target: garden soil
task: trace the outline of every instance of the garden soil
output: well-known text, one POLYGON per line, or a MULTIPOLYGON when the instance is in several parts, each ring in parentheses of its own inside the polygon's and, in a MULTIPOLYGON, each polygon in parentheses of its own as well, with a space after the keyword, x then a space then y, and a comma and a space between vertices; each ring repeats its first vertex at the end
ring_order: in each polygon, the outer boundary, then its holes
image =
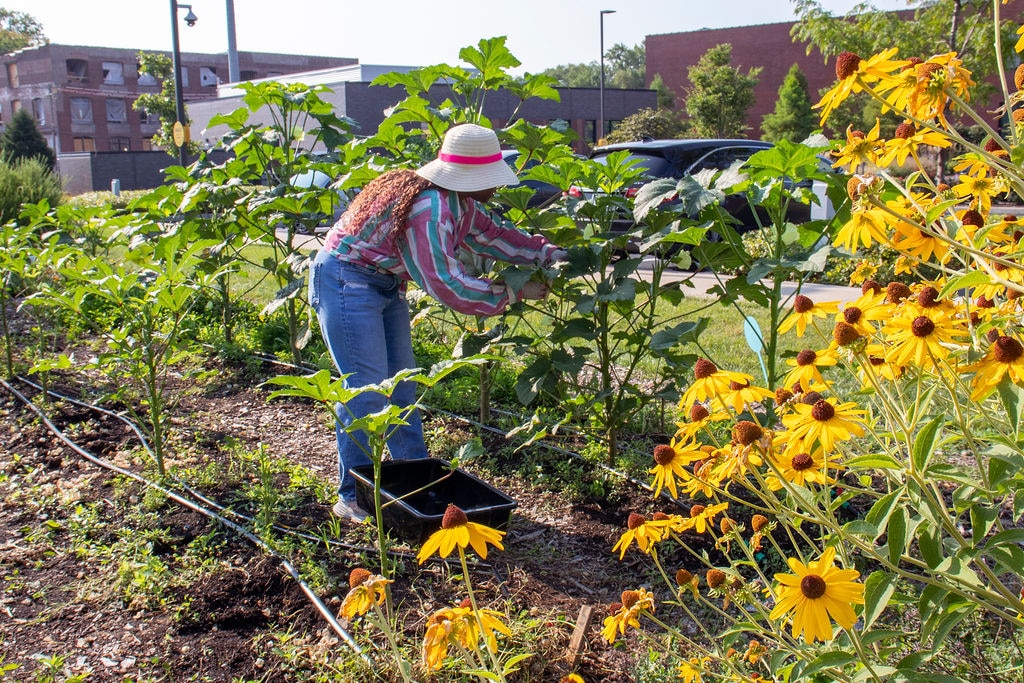
MULTIPOLYGON (((0 567, 4 584, 0 600, 0 680, 67 680, 78 673, 91 681, 304 681, 302 657, 329 659, 331 651, 347 647, 279 561, 242 537, 222 528, 209 568, 186 586, 139 597, 153 567, 174 567, 174 556, 194 540, 217 530, 206 516, 168 500, 154 507, 151 523, 129 533, 150 534, 150 557, 162 562, 114 563, 101 552, 122 526, 123 504, 146 506, 149 496, 141 483, 127 482, 81 456, 62 442, 13 394, 0 386, 0 567), (92 521, 90 548, 76 546, 71 532, 86 510, 100 510, 101 519, 92 521), (38 677, 48 666, 62 673, 51 678, 38 677)), ((470 572, 483 602, 506 611, 539 635, 529 646, 536 654, 511 681, 555 681, 574 671, 589 681, 633 681, 642 648, 632 633, 611 647, 600 636, 601 621, 622 590, 653 581, 647 558, 631 553, 622 562, 611 551, 630 512, 678 511, 654 503, 649 493, 624 479, 598 501, 542 489, 500 470, 477 473, 518 502, 501 551, 494 550, 470 572), (592 609, 593 616, 581 639, 571 640, 580 614, 592 609)), ((175 451, 186 453, 191 465, 226 458, 223 444, 230 439, 292 459, 333 483, 337 479, 332 432, 318 407, 300 400, 268 400, 268 392, 252 383, 223 379, 213 388, 184 390, 174 409, 175 451)), ((15 381, 10 384, 36 402, 82 450, 137 471, 127 456, 139 444, 130 429, 117 418, 63 402, 41 405, 39 394, 15 381)), ((436 562, 420 566, 407 554, 399 566, 394 587, 395 602, 406 615, 405 629, 419 640, 428 613, 462 599, 458 567, 436 562)), ((317 597, 336 614, 352 567, 373 565, 368 528, 343 523, 329 567, 331 589, 317 597)), ((308 500, 280 523, 308 531, 330 519, 329 501, 308 500)), ((428 416, 428 431, 466 430, 465 423, 428 416)), ((378 680, 367 675, 344 675, 333 680, 378 680)), ((70 375, 62 387, 68 395, 78 395, 70 375)), ((487 436, 496 449, 503 437, 487 436)))

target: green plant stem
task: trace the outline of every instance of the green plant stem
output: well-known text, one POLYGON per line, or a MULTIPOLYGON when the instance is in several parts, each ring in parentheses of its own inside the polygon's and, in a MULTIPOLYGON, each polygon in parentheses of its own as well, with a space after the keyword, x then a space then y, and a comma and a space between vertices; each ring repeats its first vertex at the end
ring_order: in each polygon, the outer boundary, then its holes
POLYGON ((492 672, 501 683, 505 683, 505 678, 502 667, 497 657, 497 653, 491 651, 487 643, 485 626, 481 617, 472 585, 464 548, 458 545, 460 561, 464 579, 473 612, 479 631, 479 636, 483 641, 482 648, 487 651, 492 667, 492 672))
POLYGON ((403 656, 391 625, 390 617, 382 611, 379 604, 374 599, 373 604, 373 609, 376 616, 375 623, 383 631, 396 659, 402 678, 405 683, 411 683, 412 679, 408 675, 406 671, 406 666, 408 663, 403 656))

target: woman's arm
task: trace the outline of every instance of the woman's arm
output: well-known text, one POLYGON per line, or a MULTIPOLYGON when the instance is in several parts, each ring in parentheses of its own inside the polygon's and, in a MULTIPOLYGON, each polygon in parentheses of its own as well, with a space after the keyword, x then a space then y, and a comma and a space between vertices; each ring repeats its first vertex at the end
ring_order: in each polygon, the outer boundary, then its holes
POLYGON ((518 265, 549 265, 555 261, 558 248, 541 235, 531 235, 515 226, 510 222, 487 210, 478 202, 470 201, 468 210, 461 220, 470 222, 464 241, 466 248, 472 252, 488 258, 518 265))

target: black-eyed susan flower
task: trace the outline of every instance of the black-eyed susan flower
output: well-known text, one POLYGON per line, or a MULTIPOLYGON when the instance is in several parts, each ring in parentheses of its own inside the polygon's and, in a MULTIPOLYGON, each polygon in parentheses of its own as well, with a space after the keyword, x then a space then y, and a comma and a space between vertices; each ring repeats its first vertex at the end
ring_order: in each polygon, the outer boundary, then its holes
POLYGON ((890 48, 866 60, 851 52, 843 52, 836 59, 836 73, 838 81, 813 107, 822 110, 820 122, 824 123, 833 110, 843 102, 850 94, 863 91, 867 84, 876 82, 903 68, 905 62, 892 60, 898 49, 890 48))
POLYGON ((623 559, 625 553, 631 544, 636 543, 638 549, 648 554, 653 546, 665 538, 666 530, 669 525, 669 521, 665 519, 655 520, 649 520, 639 513, 631 512, 627 519, 627 529, 612 548, 612 552, 620 550, 620 560, 623 559))
POLYGON ((648 471, 654 475, 654 496, 659 496, 663 487, 667 487, 673 497, 678 497, 676 480, 684 478, 686 474, 684 467, 703 459, 705 454, 694 441, 682 442, 673 439, 669 445, 660 444, 654 448, 654 456, 655 466, 648 471))
POLYGON ((858 571, 850 569, 844 570, 833 566, 835 548, 827 548, 818 560, 810 562, 806 565, 794 558, 788 558, 788 564, 794 574, 775 573, 775 579, 779 582, 776 605, 768 617, 773 620, 781 619, 792 613, 792 634, 795 639, 802 633, 807 642, 832 640, 831 621, 835 621, 843 629, 851 629, 857 619, 852 605, 864 603, 864 585, 853 581, 860 576, 858 571))
POLYGON ((715 517, 729 507, 729 502, 725 502, 706 506, 697 504, 692 506, 690 510, 690 516, 694 522, 694 530, 698 533, 705 533, 709 528, 713 527, 715 517))
POLYGON ((886 355, 886 360, 900 367, 916 366, 927 369, 935 367, 950 355, 949 345, 962 337, 961 323, 944 315, 922 315, 912 316, 897 315, 888 322, 882 331, 890 347, 886 355))
POLYGON ((927 129, 918 129, 913 123, 905 122, 897 126, 893 138, 886 141, 884 151, 879 160, 879 166, 887 167, 894 163, 903 166, 909 155, 918 160, 917 151, 920 146, 929 146, 943 148, 951 146, 951 141, 947 136, 935 131, 927 129))
POLYGON ((776 469, 766 477, 766 482, 770 490, 775 491, 784 488, 783 480, 787 481, 796 486, 804 487, 810 484, 822 485, 835 483, 835 479, 827 473, 830 468, 838 470, 840 465, 829 461, 820 448, 811 448, 809 452, 797 447, 789 447, 771 459, 776 469))
POLYGON ((834 366, 838 362, 832 350, 826 349, 816 351, 812 349, 802 349, 796 357, 787 359, 785 363, 793 368, 784 376, 783 383, 788 386, 800 383, 803 386, 813 386, 817 382, 827 387, 830 383, 821 375, 821 368, 834 366))
POLYGON ((559 681, 559 683, 585 683, 585 680, 579 675, 575 673, 571 673, 562 677, 559 681))
POLYGON ((604 619, 602 631, 602 635, 608 643, 614 643, 618 635, 624 635, 628 627, 640 628, 639 618, 644 611, 652 615, 655 608, 653 594, 642 588, 623 591, 621 595, 621 602, 613 605, 609 616, 604 619))
POLYGON ((880 124, 877 118, 874 127, 866 134, 859 130, 854 130, 851 124, 847 129, 847 143, 833 155, 836 159, 832 166, 841 169, 847 166, 850 173, 854 173, 860 165, 866 165, 873 167, 880 165, 879 159, 884 152, 885 141, 879 138, 880 124))
POLYGON ((694 402, 686 406, 680 401, 680 409, 685 410, 688 421, 676 422, 677 431, 676 438, 680 440, 692 440, 704 427, 713 422, 731 419, 730 413, 724 409, 722 401, 714 401, 706 403, 694 402))
POLYGON ((375 604, 380 605, 386 598, 386 586, 393 582, 381 576, 373 574, 364 568, 355 568, 350 572, 349 579, 350 589, 343 600, 339 613, 344 618, 350 620, 367 613, 375 604))
POLYGON ((962 62, 953 51, 940 55, 936 55, 914 66, 917 77, 917 86, 908 98, 907 112, 916 119, 923 120, 937 119, 941 127, 948 128, 949 124, 944 114, 952 98, 968 99, 969 89, 975 85, 968 70, 962 67, 962 62))
POLYGON ((694 365, 694 381, 684 394, 680 404, 689 406, 695 403, 711 400, 721 402, 721 398, 727 393, 732 382, 748 382, 754 379, 751 375, 719 369, 715 364, 705 358, 699 358, 694 365))
POLYGON ((801 403, 794 406, 794 412, 782 417, 787 430, 780 435, 786 442, 788 448, 798 448, 811 449, 817 442, 826 452, 831 452, 837 442, 864 435, 864 419, 865 411, 857 408, 855 403, 850 402, 838 403, 835 398, 817 400, 813 405, 801 403))
POLYGON ((972 206, 976 206, 982 214, 988 214, 991 209, 993 195, 998 193, 1000 189, 994 177, 986 169, 959 176, 959 183, 953 186, 953 191, 961 198, 970 199, 972 206))
POLYGON ((700 580, 698 576, 685 569, 678 569, 675 574, 675 580, 678 587, 692 592, 695 599, 699 597, 699 591, 698 591, 700 580))
POLYGON ((707 672, 711 661, 709 657, 695 657, 682 662, 679 666, 677 677, 685 683, 703 683, 702 673, 707 672))
POLYGON ((753 385, 749 381, 743 382, 738 382, 734 381, 730 383, 729 390, 722 398, 723 402, 738 414, 743 412, 749 406, 755 406, 766 400, 774 397, 774 393, 765 388, 753 385))
POLYGON ((431 614, 427 620, 422 650, 421 660, 423 668, 428 671, 434 671, 441 668, 451 646, 462 642, 465 638, 465 634, 472 622, 471 610, 459 607, 453 608, 445 607, 431 614))
POLYGON ((782 322, 779 326, 778 331, 783 334, 796 327, 797 336, 801 337, 805 334, 806 328, 809 324, 813 324, 814 318, 825 318, 837 312, 839 305, 835 302, 827 302, 818 304, 808 297, 799 293, 794 299, 793 311, 782 322))
POLYGON ((983 358, 965 368, 965 372, 973 372, 971 400, 981 400, 993 392, 1004 377, 1008 377, 1013 384, 1024 385, 1024 347, 1018 339, 1001 334, 992 344, 983 358))
POLYGON ((873 243, 886 243, 888 232, 887 226, 890 216, 881 208, 874 206, 852 211, 849 220, 840 227, 833 241, 834 245, 845 249, 855 253, 860 245, 868 249, 873 243))
POLYGON ((430 536, 419 551, 417 558, 420 565, 436 552, 442 558, 446 557, 457 547, 462 551, 468 546, 472 547, 480 557, 486 559, 488 543, 503 551, 501 539, 506 533, 487 526, 469 521, 464 511, 454 505, 449 504, 442 519, 441 529, 430 536))

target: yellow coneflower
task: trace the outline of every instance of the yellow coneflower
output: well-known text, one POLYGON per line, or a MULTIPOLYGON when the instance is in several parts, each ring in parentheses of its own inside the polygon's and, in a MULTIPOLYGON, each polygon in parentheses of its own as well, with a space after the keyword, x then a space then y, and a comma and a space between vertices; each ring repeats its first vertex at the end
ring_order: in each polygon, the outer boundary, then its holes
POLYGON ((562 677, 559 681, 559 683, 585 683, 585 680, 579 675, 575 673, 571 673, 562 677))
POLYGON ((727 393, 732 382, 749 382, 754 378, 750 375, 743 373, 721 370, 713 363, 700 357, 694 365, 694 373, 695 381, 686 391, 681 400, 681 405, 688 405, 709 400, 721 402, 721 397, 727 393))
POLYGON ((692 506, 690 511, 690 515, 694 522, 694 528, 697 533, 705 533, 709 528, 713 527, 715 516, 727 509, 729 505, 728 501, 722 503, 705 506, 697 504, 692 506))
POLYGON ((821 350, 803 349, 798 353, 796 357, 787 359, 785 363, 793 368, 784 377, 783 384, 787 386, 798 384, 809 387, 818 382, 827 387, 831 384, 822 375, 820 369, 824 367, 836 366, 837 360, 833 352, 828 349, 821 350))
POLYGON ((884 150, 885 142, 879 138, 880 123, 877 118, 874 126, 866 135, 861 131, 853 129, 852 125, 847 127, 847 141, 845 146, 837 152, 832 153, 837 158, 832 167, 841 168, 847 167, 850 173, 856 172, 859 165, 866 164, 873 167, 880 165, 879 159, 884 150))
POLYGON ((805 334, 806 328, 816 318, 824 318, 838 311, 838 303, 834 302, 816 303, 809 297, 799 293, 794 299, 793 312, 785 318, 779 326, 778 331, 783 334, 796 327, 797 336, 801 337, 805 334))
POLYGON ((856 407, 852 402, 839 403, 834 399, 820 399, 812 405, 802 403, 794 406, 794 412, 783 417, 783 423, 788 429, 780 435, 791 448, 811 449, 817 441, 826 452, 831 452, 838 441, 865 435, 863 422, 865 411, 856 407))
POLYGON ((945 227, 940 223, 935 223, 925 230, 920 223, 921 217, 914 215, 908 215, 908 220, 896 220, 893 225, 894 231, 890 240, 891 247, 902 252, 922 262, 928 262, 933 256, 941 263, 945 263, 951 255, 949 243, 938 236, 945 233, 945 227))
POLYGON ((692 592, 695 599, 699 597, 699 586, 700 580, 698 576, 685 569, 678 569, 675 575, 675 580, 678 587, 692 592))
POLYGON ((649 553, 652 546, 664 539, 665 535, 666 522, 662 521, 648 520, 638 513, 632 512, 627 517, 627 529, 612 548, 612 552, 620 550, 620 560, 624 558, 624 554, 631 544, 635 542, 638 548, 645 553, 649 553))
POLYGON ((393 582, 381 576, 373 574, 364 568, 355 568, 350 572, 349 579, 350 589, 343 600, 339 613, 343 617, 349 620, 367 613, 374 604, 381 605, 386 597, 386 586, 393 582))
POLYGON ((971 400, 979 401, 996 389, 1003 377, 1009 377, 1010 381, 1018 385, 1024 385, 1024 346, 1015 338, 1003 335, 996 338, 983 358, 965 368, 964 372, 973 372, 971 400))
POLYGON ((940 362, 949 357, 949 344, 962 336, 959 322, 943 315, 923 315, 909 316, 897 315, 888 322, 882 331, 886 341, 891 346, 885 356, 886 360, 900 367, 916 366, 925 369, 937 367, 940 362))
POLYGON ((832 640, 831 619, 844 629, 851 629, 857 620, 852 604, 864 604, 864 585, 853 581, 860 576, 858 571, 850 569, 844 570, 836 568, 833 563, 835 552, 834 548, 827 548, 818 560, 805 565, 795 558, 788 558, 788 564, 794 574, 775 573, 775 578, 779 583, 776 605, 769 615, 770 619, 777 620, 793 612, 792 634, 795 639, 802 633, 807 642, 832 640))
POLYGON ((682 662, 679 666, 677 677, 685 683, 702 683, 703 679, 701 674, 707 670, 711 660, 709 657, 696 657, 682 662))
POLYGON ((891 60, 897 53, 897 48, 891 48, 865 60, 852 52, 843 52, 836 59, 836 70, 838 83, 821 98, 812 108, 822 110, 820 121, 823 124, 833 110, 843 102, 850 94, 863 91, 866 85, 889 77, 890 73, 900 70, 906 62, 891 60))
POLYGON ((951 146, 951 142, 948 137, 940 133, 926 129, 918 129, 913 123, 905 122, 897 126, 894 137, 885 143, 885 149, 879 161, 879 166, 884 168, 894 163, 901 165, 905 163, 908 156, 917 157, 917 149, 923 145, 943 148, 951 146))
POLYGON ((605 618, 603 623, 602 636, 612 645, 618 635, 624 635, 628 627, 640 628, 639 618, 641 614, 645 612, 652 614, 655 608, 653 594, 642 588, 623 591, 621 595, 621 602, 613 606, 612 614, 605 618))
POLYGON ((684 467, 704 458, 705 454, 694 441, 689 441, 684 443, 673 439, 669 445, 660 444, 655 447, 653 456, 656 465, 648 472, 655 475, 654 482, 654 497, 659 496, 663 487, 667 487, 673 497, 678 498, 676 478, 683 478, 686 474, 684 467))
POLYGON ((711 498, 714 494, 715 489, 721 487, 722 481, 715 474, 715 467, 720 458, 720 452, 728 449, 715 449, 705 460, 695 463, 692 475, 684 475, 681 487, 682 492, 692 498, 700 494, 707 498, 711 498))
POLYGON ((820 448, 811 448, 809 452, 799 448, 789 447, 771 459, 778 473, 773 472, 766 477, 766 482, 770 490, 779 490, 784 488, 783 479, 797 486, 803 487, 813 483, 822 485, 835 483, 835 479, 828 474, 829 467, 839 470, 839 465, 829 462, 820 448))
POLYGON ((849 283, 853 286, 859 285, 868 280, 873 279, 878 270, 878 265, 866 259, 861 259, 857 264, 850 276, 849 283))
POLYGON ((446 607, 435 612, 428 617, 421 654, 421 662, 424 669, 428 671, 434 671, 441 668, 451 645, 461 642, 465 630, 469 627, 471 610, 460 608, 450 608, 446 607))
POLYGON ((417 558, 420 565, 436 552, 441 558, 445 558, 457 547, 463 550, 468 546, 472 547, 481 558, 486 559, 487 553, 487 545, 490 544, 503 551, 501 539, 506 533, 487 526, 469 521, 464 511, 454 505, 449 504, 442 519, 441 529, 430 536, 419 551, 417 558))
POLYGON ((976 205, 982 214, 987 214, 991 211, 992 196, 1000 191, 995 180, 987 170, 971 174, 963 174, 959 176, 959 183, 953 186, 953 190, 960 198, 970 198, 972 205, 976 205))
POLYGON ((764 388, 752 385, 749 381, 743 382, 734 382, 730 383, 729 391, 723 396, 722 400, 725 404, 733 409, 737 414, 742 413, 747 406, 759 404, 765 400, 770 399, 774 397, 774 393, 764 388))
POLYGON ((964 100, 968 99, 969 89, 975 85, 970 72, 962 67, 962 62, 953 51, 940 55, 936 55, 915 66, 917 78, 917 86, 909 98, 907 112, 916 119, 923 120, 937 118, 942 128, 950 127, 944 115, 952 95, 964 100))
POLYGON ((835 246, 854 252, 861 246, 868 248, 875 243, 885 243, 888 238, 887 226, 891 218, 883 209, 875 207, 851 211, 851 218, 839 228, 833 241, 835 246))

